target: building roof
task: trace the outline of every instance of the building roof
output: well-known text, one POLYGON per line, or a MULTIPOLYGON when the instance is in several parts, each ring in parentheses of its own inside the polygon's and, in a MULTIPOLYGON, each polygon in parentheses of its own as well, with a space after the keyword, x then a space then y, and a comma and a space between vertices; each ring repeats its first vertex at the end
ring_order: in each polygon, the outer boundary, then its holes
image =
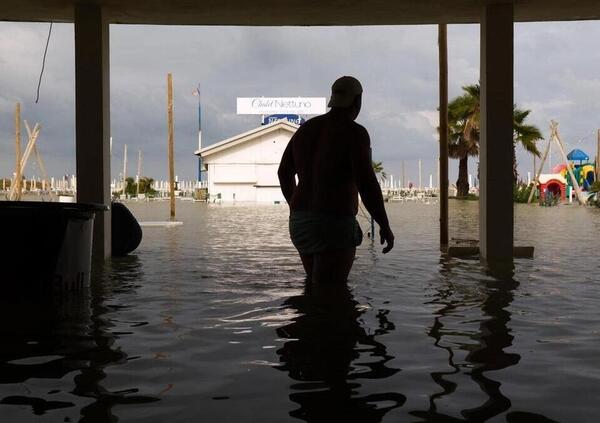
POLYGON ((279 120, 267 125, 261 126, 259 127, 235 136, 210 145, 194 152, 195 155, 200 155, 202 158, 227 149, 257 138, 272 132, 280 130, 289 131, 292 135, 300 127, 286 120, 279 120))
POLYGON ((579 149, 573 149, 567 156, 568 160, 575 161, 588 161, 589 157, 586 153, 579 149))
POLYGON ((546 184, 552 181, 556 181, 561 183, 562 184, 566 184, 567 182, 565 178, 559 173, 555 174, 540 174, 538 179, 540 184, 546 184))
MULTIPOLYGON (((295 1, 265 0, 258 2, 243 0, 28 0, 4 0, 0 11, 0 20, 73 22, 74 16, 74 4, 79 3, 92 3, 102 5, 106 12, 107 19, 112 23, 135 24, 210 25, 382 25, 457 23, 479 23, 482 6, 494 2, 493 0, 368 0, 313 0, 295 1)), ((513 0, 515 21, 587 20, 600 18, 600 2, 596 0, 513 0)))

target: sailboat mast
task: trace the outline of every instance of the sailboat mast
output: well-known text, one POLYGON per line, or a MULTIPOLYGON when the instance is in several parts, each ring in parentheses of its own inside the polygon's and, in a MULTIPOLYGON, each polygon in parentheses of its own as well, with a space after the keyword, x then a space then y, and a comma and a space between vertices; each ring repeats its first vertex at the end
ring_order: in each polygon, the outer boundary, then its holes
POLYGON ((124 147, 123 169, 123 194, 125 195, 126 190, 127 174, 127 144, 125 144, 124 147))
POLYGON ((136 186, 137 184, 136 193, 136 197, 139 197, 140 187, 141 168, 142 160, 142 153, 141 149, 139 149, 138 154, 138 162, 136 180, 136 186))

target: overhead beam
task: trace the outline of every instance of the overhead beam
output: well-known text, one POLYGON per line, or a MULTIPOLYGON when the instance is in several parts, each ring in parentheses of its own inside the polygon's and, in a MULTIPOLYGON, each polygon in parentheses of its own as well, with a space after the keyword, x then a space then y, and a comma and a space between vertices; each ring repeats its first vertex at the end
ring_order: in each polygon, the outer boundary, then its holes
MULTIPOLYGON (((94 4, 101 6, 110 23, 139 24, 206 25, 387 25, 480 23, 480 6, 486 2, 482 0, 421 0, 417 2, 410 0, 371 0, 367 3, 355 0, 305 0, 301 2, 283 2, 279 0, 264 0, 260 2, 250 2, 242 0, 93 0, 94 4)), ((600 3, 596 0, 513 0, 515 20, 519 22, 540 21, 595 20, 600 19, 600 3)), ((83 0, 19 0, 5 3, 0 9, 0 20, 74 22, 74 6, 83 0)))
POLYGON ((482 12, 481 27, 480 80, 481 84, 480 103, 480 249, 482 259, 489 262, 512 262, 514 234, 513 187, 513 45, 514 26, 512 3, 486 5, 482 12))
MULTIPOLYGON (((75 9, 75 23, 74 27, 75 43, 76 155, 77 190, 77 202, 110 204, 111 197, 110 188, 110 140, 109 55, 109 25, 101 7, 94 4, 76 4, 75 9)), ((111 252, 111 218, 110 211, 97 213, 95 217, 92 255, 95 260, 109 256, 111 252)))

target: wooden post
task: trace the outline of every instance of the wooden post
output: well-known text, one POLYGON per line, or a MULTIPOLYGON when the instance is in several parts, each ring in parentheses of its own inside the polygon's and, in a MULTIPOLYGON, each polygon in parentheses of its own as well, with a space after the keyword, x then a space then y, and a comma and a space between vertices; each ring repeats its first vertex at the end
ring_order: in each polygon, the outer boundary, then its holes
POLYGON ((438 27, 439 69, 439 132, 440 136, 439 151, 439 169, 438 173, 439 183, 440 213, 440 248, 445 249, 448 244, 448 156, 448 75, 447 38, 447 24, 440 24, 438 27))
POLYGON ((553 166, 552 159, 552 143, 550 143, 549 150, 548 161, 549 165, 548 169, 548 173, 551 173, 552 171, 553 166))
POLYGON ((21 147, 20 114, 20 103, 17 103, 15 110, 15 148, 16 152, 15 169, 15 178, 16 200, 20 200, 22 193, 22 178, 21 157, 21 147))
POLYGON ((168 72, 167 79, 167 107, 168 129, 168 142, 169 180, 170 202, 170 217, 173 221, 175 217, 175 182, 174 159, 174 139, 173 116, 173 97, 172 78, 172 74, 168 72))
POLYGON ((556 142, 558 146, 559 151, 566 165, 569 174, 572 179, 573 185, 577 195, 579 203, 582 205, 585 205, 587 201, 581 190, 578 182, 573 173, 572 167, 568 159, 563 146, 562 141, 558 132, 558 123, 552 120, 553 131, 554 137, 556 142))
MULTIPOLYGON (((537 173, 535 173, 533 182, 533 186, 528 199, 528 203, 531 203, 532 199, 533 199, 534 193, 538 183, 540 175, 543 170, 544 165, 547 158, 550 150, 550 146, 552 142, 553 133, 551 132, 551 136, 548 142, 548 144, 546 148, 542 157, 540 165, 538 170, 533 170, 537 173)), ((552 127, 551 126, 551 131, 552 131, 552 127)))
MULTIPOLYGON (((20 196, 19 189, 22 194, 23 185, 21 179, 22 175, 22 171, 25 167, 30 155, 33 150, 36 141, 39 134, 40 128, 37 122, 32 131, 25 120, 25 125, 28 131, 29 139, 28 143, 23 153, 20 158, 20 161, 17 167, 20 173, 19 178, 15 178, 15 184, 11 188, 9 195, 9 200, 20 200, 20 196), (19 184, 16 182, 19 181, 19 184)), ((27 181, 25 181, 25 190, 27 187, 27 181)))
POLYGON ((49 195, 52 200, 54 199, 54 194, 52 191, 52 183, 47 174, 44 162, 42 159, 41 155, 38 150, 36 145, 34 145, 33 149, 43 178, 42 183, 43 190, 46 191, 46 186, 49 186, 49 195))

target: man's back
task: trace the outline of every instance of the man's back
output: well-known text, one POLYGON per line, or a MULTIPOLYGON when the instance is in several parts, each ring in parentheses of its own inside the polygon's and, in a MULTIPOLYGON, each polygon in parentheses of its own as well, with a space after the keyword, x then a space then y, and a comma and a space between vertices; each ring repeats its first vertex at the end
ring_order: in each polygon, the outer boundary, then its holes
POLYGON ((278 171, 278 175, 282 192, 290 207, 289 231, 292 242, 298 251, 308 279, 316 283, 337 283, 346 281, 354 260, 356 248, 362 241, 362 231, 355 217, 358 210, 358 192, 367 210, 380 226, 381 243, 388 242, 382 252, 387 253, 393 246, 394 238, 386 214, 381 190, 372 166, 369 136, 365 128, 354 122, 360 112, 362 100, 362 87, 356 78, 345 76, 338 79, 332 86, 332 96, 328 105, 332 108, 327 114, 311 119, 299 128, 284 151, 278 171))
POLYGON ((292 210, 310 211, 336 215, 356 215, 358 206, 357 175, 357 156, 364 147, 368 147, 368 137, 365 141, 366 130, 347 116, 333 112, 308 120, 297 132, 291 140, 293 162, 298 178, 298 186, 294 192, 290 206, 292 210))

